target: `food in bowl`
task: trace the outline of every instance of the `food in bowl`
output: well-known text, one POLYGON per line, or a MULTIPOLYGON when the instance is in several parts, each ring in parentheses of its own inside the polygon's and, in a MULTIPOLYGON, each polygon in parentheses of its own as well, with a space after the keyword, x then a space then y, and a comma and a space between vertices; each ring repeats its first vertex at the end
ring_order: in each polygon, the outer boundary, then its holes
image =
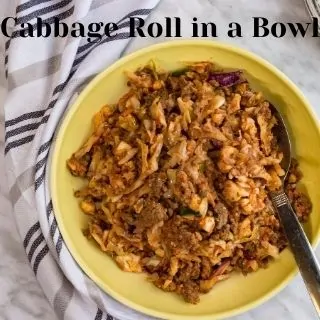
MULTIPOLYGON (((281 178, 285 173, 281 167, 282 153, 273 134, 277 122, 270 109, 270 105, 260 92, 252 90, 241 71, 225 72, 218 70, 212 62, 195 62, 187 65, 185 69, 174 72, 159 71, 152 63, 132 73, 127 73, 129 90, 116 104, 106 105, 93 117, 93 133, 82 147, 66 162, 71 174, 86 179, 87 185, 74 193, 79 198, 82 211, 90 217, 85 235, 95 240, 101 249, 113 258, 122 270, 148 274, 148 280, 163 290, 181 295, 187 302, 195 304, 199 302, 200 294, 209 292, 215 284, 228 278, 232 272, 237 271, 247 274, 266 267, 287 245, 279 220, 268 197, 268 193, 281 187, 281 178)), ((300 221, 305 222, 311 211, 311 203, 307 196, 296 188, 301 176, 297 161, 293 161, 285 188, 300 221)))

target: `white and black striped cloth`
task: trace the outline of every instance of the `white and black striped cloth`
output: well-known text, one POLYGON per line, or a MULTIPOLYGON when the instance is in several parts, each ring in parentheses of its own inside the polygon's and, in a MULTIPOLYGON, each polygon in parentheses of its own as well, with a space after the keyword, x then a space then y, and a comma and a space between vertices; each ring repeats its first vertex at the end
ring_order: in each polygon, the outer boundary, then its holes
POLYGON ((18 2, 14 12, 17 19, 16 25, 11 32, 11 39, 3 38, 5 50, 4 64, 8 94, 5 103, 5 159, 8 183, 16 221, 29 261, 38 280, 59 319, 96 320, 106 319, 141 320, 151 318, 132 310, 116 301, 99 289, 82 271, 76 264, 65 245, 54 216, 47 181, 49 165, 47 165, 52 140, 59 121, 71 99, 92 77, 107 67, 121 56, 129 42, 129 31, 128 27, 129 17, 139 17, 146 18, 150 12, 157 4, 159 0, 24 0, 18 1, 2 0, 13 6, 18 2), (52 24, 55 16, 70 26, 75 22, 80 22, 84 25, 94 22, 117 22, 119 27, 117 36, 110 38, 104 36, 99 43, 88 43, 87 38, 54 38, 20 37, 19 29, 21 23, 28 22, 34 25, 37 17, 41 17, 43 21, 52 24))

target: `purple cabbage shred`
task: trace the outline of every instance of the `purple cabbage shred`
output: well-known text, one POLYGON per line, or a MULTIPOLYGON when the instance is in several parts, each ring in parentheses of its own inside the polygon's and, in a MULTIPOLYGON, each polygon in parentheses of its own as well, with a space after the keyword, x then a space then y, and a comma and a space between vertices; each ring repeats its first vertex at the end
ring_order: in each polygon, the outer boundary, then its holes
POLYGON ((210 80, 214 80, 218 82, 221 87, 226 87, 233 86, 233 85, 241 83, 246 82, 241 71, 235 71, 231 72, 219 73, 214 73, 210 74, 209 78, 209 82, 210 80))

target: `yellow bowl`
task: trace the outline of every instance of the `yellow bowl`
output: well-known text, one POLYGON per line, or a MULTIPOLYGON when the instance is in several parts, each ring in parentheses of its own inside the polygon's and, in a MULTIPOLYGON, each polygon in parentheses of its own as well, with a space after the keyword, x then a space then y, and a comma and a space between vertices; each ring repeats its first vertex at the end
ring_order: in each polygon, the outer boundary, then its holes
POLYGON ((154 59, 158 66, 171 70, 181 67, 183 61, 211 60, 226 68, 239 68, 244 70, 248 79, 254 88, 261 90, 272 103, 280 108, 289 124, 294 149, 304 175, 303 183, 313 203, 313 210, 310 221, 305 227, 313 246, 318 242, 320 230, 320 187, 320 133, 318 123, 308 102, 296 86, 283 74, 269 63, 253 54, 232 46, 211 41, 189 41, 181 40, 148 47, 125 57, 118 61, 95 78, 80 95, 65 116, 58 133, 53 154, 51 172, 51 190, 54 210, 58 224, 64 240, 74 258, 86 274, 106 292, 122 303, 146 314, 167 319, 188 319, 209 320, 226 318, 246 311, 267 300, 287 285, 297 271, 294 260, 289 250, 285 250, 277 261, 273 262, 268 268, 247 276, 235 274, 228 280, 219 284, 208 294, 202 296, 199 304, 194 306, 186 303, 176 295, 161 291, 145 280, 145 276, 122 272, 111 259, 83 236, 82 228, 86 226, 86 217, 79 209, 77 200, 73 195, 74 190, 79 188, 83 183, 80 179, 72 177, 66 169, 66 159, 83 143, 90 132, 92 116, 106 103, 116 102, 126 89, 126 79, 123 71, 134 70, 154 59))

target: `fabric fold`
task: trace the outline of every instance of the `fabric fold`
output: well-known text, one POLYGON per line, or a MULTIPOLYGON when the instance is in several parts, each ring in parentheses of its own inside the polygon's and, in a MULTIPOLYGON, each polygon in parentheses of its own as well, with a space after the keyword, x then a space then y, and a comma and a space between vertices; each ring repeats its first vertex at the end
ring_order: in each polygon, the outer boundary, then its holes
POLYGON ((111 38, 102 35, 100 42, 88 42, 86 38, 58 37, 40 38, 24 38, 19 35, 20 25, 14 26, 10 39, 4 39, 5 56, 4 60, 8 92, 4 107, 6 136, 5 149, 5 159, 8 183, 18 229, 31 266, 43 290, 59 319, 105 319, 134 320, 153 319, 123 305, 106 294, 89 278, 81 270, 65 245, 54 215, 48 182, 50 166, 50 153, 59 122, 70 104, 83 88, 94 76, 119 59, 129 42, 129 17, 140 17, 145 19, 160 0, 48 0, 44 1, 31 0, 18 2, 15 9, 17 22, 27 22, 35 26, 37 17, 41 17, 45 23, 52 25, 56 17, 69 26, 76 21, 86 25, 93 22, 119 22, 118 36, 111 38))

